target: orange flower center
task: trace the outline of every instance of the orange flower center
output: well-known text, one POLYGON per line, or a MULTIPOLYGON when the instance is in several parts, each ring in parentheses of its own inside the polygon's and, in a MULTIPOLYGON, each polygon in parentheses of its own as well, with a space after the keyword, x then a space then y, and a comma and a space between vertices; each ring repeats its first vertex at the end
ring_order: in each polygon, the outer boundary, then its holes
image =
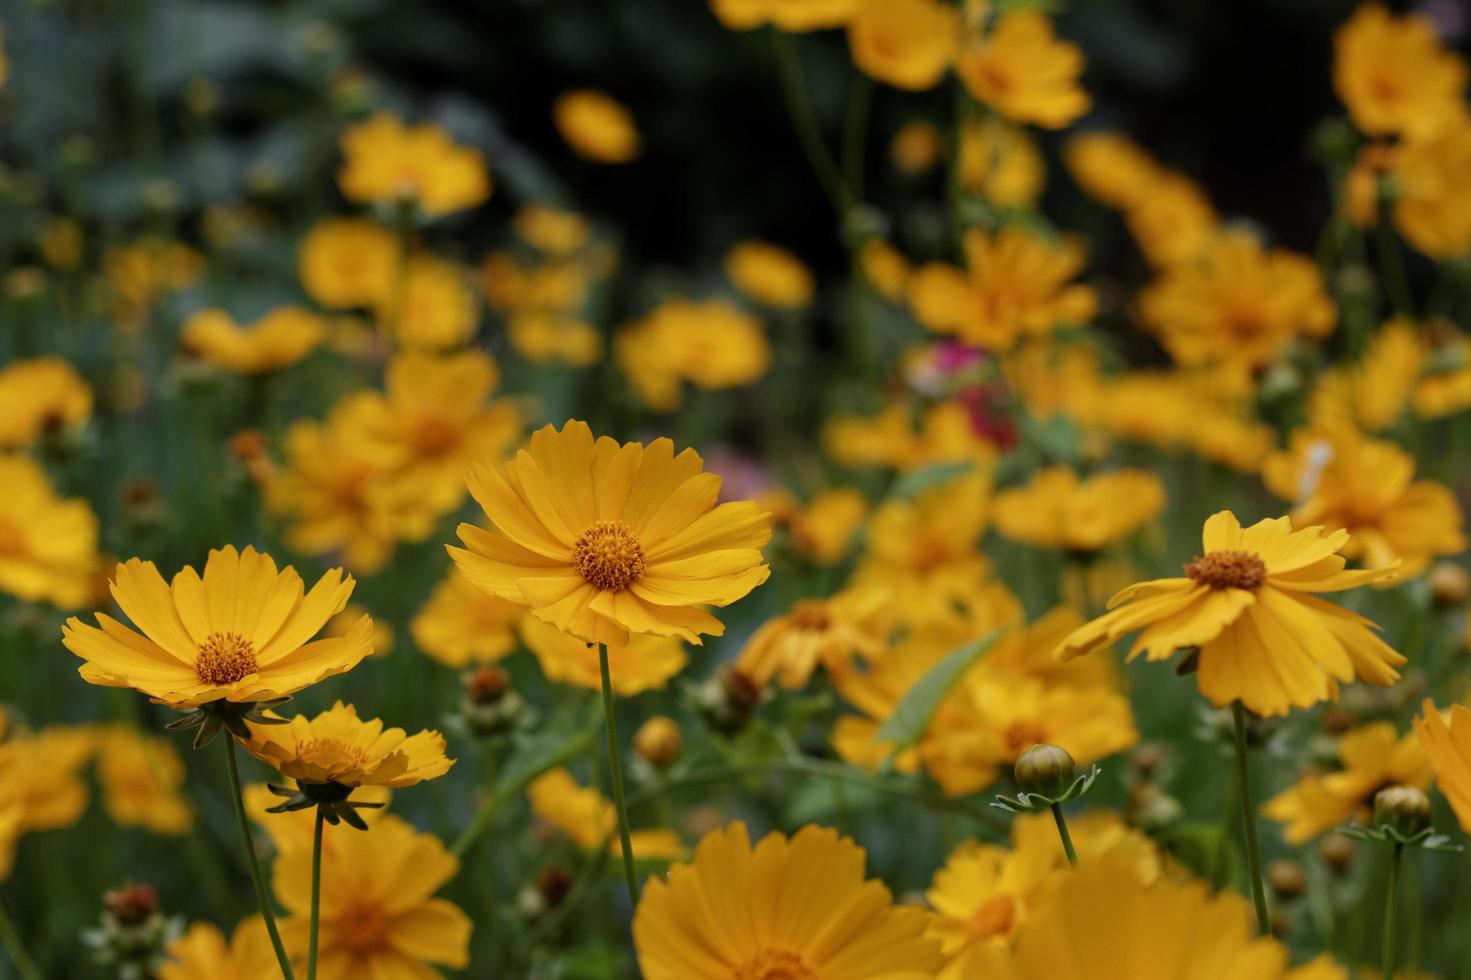
POLYGON ((305 764, 321 768, 329 772, 338 773, 364 767, 367 762, 367 753, 364 747, 334 738, 321 738, 298 744, 296 755, 299 761, 305 764))
POLYGON ((417 455, 425 457, 434 457, 444 455, 454 448, 458 441, 458 433, 454 425, 441 418, 428 417, 419 421, 413 430, 410 437, 412 445, 417 455))
POLYGON ((818 974, 806 965, 798 954, 782 950, 767 949, 760 952, 736 968, 732 980, 819 980, 818 974))
POLYGON ((389 918, 384 908, 376 901, 360 899, 348 903, 334 920, 334 935, 337 942, 352 953, 358 955, 371 954, 386 945, 389 928, 389 918))
POLYGON ((1009 935, 1015 923, 1016 909, 1013 899, 1007 895, 995 895, 983 902, 972 915, 968 923, 969 932, 977 939, 985 939, 1009 935))
POLYGON ((1231 588, 1253 590, 1266 583, 1267 569, 1261 558, 1253 552, 1228 550, 1209 553, 1184 565, 1185 574, 1191 579, 1217 590, 1231 588))
POLYGON ((238 632, 212 632, 199 647, 194 666, 196 673, 203 683, 214 685, 232 684, 257 671, 258 667, 252 643, 238 632))
POLYGON ((13 521, 0 517, 0 557, 17 558, 24 556, 27 552, 27 539, 21 526, 13 521))
POLYGON ((827 630, 831 625, 831 618, 824 603, 816 600, 801 600, 794 605, 790 614, 790 623, 795 630, 819 632, 827 630))
POLYGON ((621 521, 598 521, 583 532, 574 543, 572 557, 574 566, 586 581, 599 589, 616 592, 622 591, 640 578, 645 570, 645 556, 634 531, 621 521))

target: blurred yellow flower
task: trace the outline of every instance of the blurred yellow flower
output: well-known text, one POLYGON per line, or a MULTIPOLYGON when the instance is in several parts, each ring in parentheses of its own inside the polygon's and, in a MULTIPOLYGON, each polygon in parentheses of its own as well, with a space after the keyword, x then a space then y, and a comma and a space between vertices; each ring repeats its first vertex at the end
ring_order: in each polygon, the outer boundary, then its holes
POLYGON ((953 7, 938 0, 859 0, 854 16, 847 22, 849 47, 854 64, 872 78, 903 90, 921 91, 935 87, 943 80, 955 57, 961 33, 961 20, 953 7))
POLYGON ((401 728, 385 728, 381 719, 360 720, 355 707, 337 700, 333 707, 311 718, 298 714, 285 724, 248 724, 252 737, 242 743, 248 752, 286 776, 304 783, 332 783, 346 787, 377 785, 401 788, 444 775, 456 761, 445 756, 445 741, 438 731, 424 730, 410 736, 401 728))
POLYGON ((478 149, 457 144, 446 130, 435 124, 407 126, 389 114, 381 112, 343 132, 340 141, 344 160, 337 177, 344 197, 355 202, 383 205, 412 204, 422 215, 432 218, 481 205, 491 194, 491 181, 482 155, 478 149))
POLYGON ((762 687, 776 678, 785 689, 801 690, 820 664, 831 676, 843 673, 858 656, 871 661, 880 657, 886 647, 885 629, 887 594, 879 589, 854 589, 826 599, 798 599, 787 613, 768 621, 753 633, 738 655, 735 667, 762 687))
POLYGON ((27 457, 0 453, 0 485, 6 489, 0 497, 0 591, 27 601, 45 601, 66 609, 86 606, 92 594, 92 579, 98 564, 98 520, 84 499, 60 499, 40 464, 27 457))
POLYGON ((1134 207, 1154 192, 1163 170, 1144 149, 1123 133, 1105 130, 1082 133, 1069 138, 1064 145, 1063 159, 1073 178, 1090 197, 1111 208, 1125 210, 1134 207))
MULTIPOLYGON (((607 651, 612 687, 615 694, 628 697, 650 690, 660 690, 687 665, 687 656, 680 638, 651 635, 632 635, 625 645, 609 644, 607 651)), ((601 685, 599 653, 593 645, 566 633, 530 614, 523 614, 519 627, 521 639, 533 654, 548 680, 598 691, 601 685)))
POLYGON ((508 655, 516 648, 516 627, 524 613, 520 605, 484 592, 471 583, 457 568, 452 568, 435 588, 430 598, 411 621, 410 628, 414 641, 423 652, 448 667, 462 668, 474 663, 492 663, 508 655))
POLYGON ((798 508, 785 519, 792 550, 814 564, 823 567, 831 567, 847 555, 855 535, 867 514, 868 503, 862 492, 850 487, 834 487, 818 492, 803 506, 798 508))
POLYGON ((710 0, 710 6, 714 14, 726 28, 733 30, 749 30, 769 23, 781 31, 804 32, 840 27, 855 15, 862 0, 710 0))
POLYGON ((1219 227, 1219 218, 1206 195, 1195 182, 1180 174, 1165 173, 1139 202, 1125 211, 1124 218, 1127 227, 1152 267, 1162 268, 1191 262, 1209 249, 1216 238, 1219 227))
POLYGON ((259 916, 253 916, 238 924, 227 945, 224 936, 215 926, 200 922, 193 923, 185 933, 172 941, 164 950, 165 962, 157 969, 156 980, 261 980, 279 971, 263 921, 259 916))
POLYGON ((957 74, 971 95, 1005 118, 1050 129, 1060 129, 1089 111, 1091 100, 1078 84, 1085 62, 1081 51, 1075 44, 1055 38, 1052 20, 1038 11, 1022 9, 1007 12, 998 16, 987 33, 964 50, 957 63, 957 74))
POLYGON ((938 126, 927 119, 912 119, 905 122, 894 135, 890 147, 890 157, 896 169, 902 173, 913 176, 927 172, 934 167, 943 159, 945 151, 945 139, 938 126))
MULTIPOLYGON (((579 785, 567 769, 557 768, 547 772, 532 782, 527 789, 532 813, 567 835, 579 847, 586 850, 609 849, 618 853, 617 818, 613 804, 596 789, 579 785)), ((664 829, 632 830, 630 843, 636 860, 671 860, 683 857, 687 850, 675 831, 664 829)))
POLYGON ((587 89, 566 91, 557 97, 553 106, 553 120, 560 135, 578 155, 597 163, 618 164, 630 162, 641 154, 641 139, 632 115, 626 107, 603 92, 587 89))
POLYGON ((73 219, 62 217, 47 219, 38 234, 37 244, 47 264, 56 269, 75 269, 83 257, 84 238, 81 226, 73 219))
POLYGON ((699 301, 675 299, 666 301, 639 320, 621 330, 615 340, 615 353, 620 367, 641 400, 652 409, 670 412, 682 403, 682 382, 687 380, 701 388, 712 390, 748 385, 760 379, 770 367, 771 351, 760 322, 726 299, 699 301))
POLYGON ((1420 14, 1396 17, 1378 2, 1363 3, 1334 36, 1333 84, 1355 125, 1370 136, 1404 135, 1417 138, 1431 135, 1464 113, 1463 96, 1468 74, 1463 60, 1443 47, 1429 18, 1420 14))
POLYGON ((957 178, 961 186, 998 207, 1032 207, 1040 197, 1045 183, 1045 163, 1036 144, 1024 129, 993 117, 977 121, 968 121, 961 125, 957 165, 957 178))
POLYGON ((112 294, 112 314, 118 327, 126 332, 137 332, 143 328, 156 303, 167 293, 182 291, 194 285, 202 276, 205 264, 204 257, 184 244, 157 238, 144 238, 134 242, 109 249, 104 258, 104 274, 112 294))
POLYGON ((1409 318, 1395 317, 1384 323, 1370 341, 1358 361, 1336 364, 1319 375, 1309 399, 1308 416, 1312 427, 1334 431, 1343 429, 1378 432, 1389 428, 1399 421, 1410 404, 1425 359, 1418 327, 1409 318))
POLYGON ((185 796, 185 768, 171 742, 162 738, 142 734, 126 725, 111 725, 100 729, 96 736, 98 778, 101 786, 103 803, 111 819, 120 826, 137 826, 162 835, 181 835, 189 831, 194 816, 185 796))
POLYGON ((566 257, 583 249, 590 241, 591 229, 586 218, 574 212, 542 204, 531 204, 521 208, 513 218, 512 227, 520 238, 535 248, 553 257, 566 257))
POLYGON ((994 504, 995 528, 1006 537, 1028 544, 1078 553, 1092 553, 1126 539, 1164 511, 1166 491, 1158 477, 1147 471, 1129 468, 1100 473, 1082 480, 1067 466, 1053 466, 1039 471, 1027 485, 998 492, 994 504))
POLYGON ((1434 772, 1438 788, 1450 803, 1462 830, 1471 833, 1471 710, 1460 704, 1452 705, 1444 715, 1428 697, 1423 703, 1422 715, 1412 720, 1415 732, 1434 772))
POLYGON ((906 258, 888 242, 879 238, 872 238, 862 246, 859 260, 864 276, 877 292, 892 302, 901 302, 905 294, 910 273, 910 266, 906 258))
POLYGON ((329 309, 371 307, 383 301, 392 289, 399 247, 392 232, 374 221, 350 218, 333 218, 318 222, 302 240, 298 257, 298 271, 303 288, 315 302, 329 309))
POLYGON ((1242 377, 1236 371, 1192 370, 1167 372, 1137 371, 1107 379, 1093 402, 1093 417, 1103 428, 1121 438, 1151 443, 1167 449, 1189 448, 1201 456, 1241 471, 1256 472, 1277 443, 1276 430, 1253 418, 1250 391, 1242 391, 1230 379, 1242 377))
POLYGON ((89 385, 69 362, 58 357, 12 360, 0 370, 0 449, 25 448, 43 437, 57 435, 88 422, 93 412, 93 394, 89 385))
POLYGON ((238 325, 226 311, 206 308, 190 316, 183 327, 179 343, 185 352, 231 372, 247 375, 265 374, 300 362, 326 339, 326 326, 320 317, 296 306, 286 306, 275 309, 250 325, 238 325))
POLYGON ((8 871, 15 841, 24 832, 55 830, 71 826, 80 819, 87 806, 88 790, 82 770, 92 757, 96 743, 94 731, 83 727, 52 726, 35 733, 21 732, 9 734, 0 744, 0 879, 8 871))
POLYGON ((140 633, 102 613, 95 614, 101 630, 72 617, 63 629, 63 644, 85 662, 79 670, 85 681, 105 686, 135 688, 170 707, 193 707, 219 700, 252 702, 287 696, 328 677, 348 671, 370 653, 371 622, 365 615, 349 636, 308 642, 346 602, 356 583, 339 569, 327 573, 308 592, 293 567, 278 570, 273 560, 249 547, 242 552, 229 545, 210 552, 203 577, 187 565, 167 584, 153 563, 135 558, 118 565, 111 586, 112 596, 140 633))
POLYGON ((515 316, 508 323, 507 332, 511 347, 521 356, 534 363, 560 362, 573 367, 583 367, 596 363, 602 355, 602 336, 594 326, 580 319, 532 312, 515 316))
POLYGON ((390 289, 379 296, 374 310, 380 322, 390 327, 394 339, 404 347, 442 349, 461 345, 473 338, 478 318, 475 297, 464 268, 452 262, 421 254, 410 259, 400 290, 390 289))
POLYGON ((1391 210, 1394 224, 1409 244, 1430 258, 1440 260, 1459 258, 1471 250, 1471 203, 1461 191, 1461 178, 1471 166, 1471 119, 1459 117, 1431 138, 1404 142, 1391 150, 1388 163, 1394 190, 1391 210))
POLYGON ((1415 389, 1413 400, 1415 414, 1422 419, 1434 419, 1457 413, 1471 406, 1471 337, 1450 330, 1436 329, 1429 347, 1423 373, 1415 389))
POLYGON ((751 240, 736 245, 725 254, 723 265, 726 275, 740 291, 763 305, 777 309, 799 309, 811 304, 814 291, 813 275, 794 254, 784 248, 761 241, 751 240))
POLYGON ((700 841, 691 863, 674 866, 666 877, 649 879, 634 917, 633 930, 640 971, 647 980, 686 980, 722 977, 805 978, 821 976, 825 980, 917 980, 934 976, 942 961, 938 943, 924 935, 930 916, 921 906, 893 906, 889 891, 879 880, 864 880, 865 850, 834 831, 809 825, 790 838, 773 831, 752 848, 745 825, 737 821, 707 835, 700 841), (711 895, 722 896, 719 904, 711 904, 711 895))

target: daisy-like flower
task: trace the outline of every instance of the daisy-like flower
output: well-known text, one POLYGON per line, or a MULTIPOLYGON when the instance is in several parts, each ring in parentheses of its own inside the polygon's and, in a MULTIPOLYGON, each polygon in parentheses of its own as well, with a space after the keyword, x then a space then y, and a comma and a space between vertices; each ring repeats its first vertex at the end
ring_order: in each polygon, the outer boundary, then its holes
POLYGON ((315 225, 302 241, 298 259, 298 271, 304 290, 321 306, 333 309, 343 309, 369 307, 380 301, 391 288, 399 246, 392 232, 371 220, 335 218, 322 221, 315 225))
POLYGON ((998 493, 994 502, 994 519, 997 530, 1006 537, 1031 545, 1089 554, 1126 539, 1165 509, 1165 489, 1157 477, 1146 471, 1128 468, 1081 479, 1066 465, 1040 470, 1028 485, 998 493))
POLYGON ((428 254, 418 254, 409 259, 401 290, 391 290, 381 293, 374 304, 374 312, 380 323, 390 327, 395 342, 406 348, 440 350, 458 346, 473 338, 478 318, 475 293, 468 280, 468 271, 458 264, 428 254))
POLYGON ((556 99, 553 108, 553 121, 560 135, 578 155, 597 163, 622 164, 636 159, 641 154, 642 142, 632 114, 624 105, 603 92, 585 89, 565 92, 556 99))
POLYGON ((451 569, 410 623, 410 631, 416 644, 426 654, 448 667, 462 668, 474 663, 493 663, 510 654, 516 647, 516 629, 524 614, 523 606, 481 591, 456 568, 451 569))
POLYGON ((1032 207, 1041 196, 1046 178, 1045 163, 1037 144, 1022 127, 993 118, 965 122, 960 129, 957 163, 957 179, 963 187, 999 207, 1032 207))
POLYGON ((344 161, 337 177, 344 196, 350 200, 385 205, 409 202, 428 218, 479 206, 490 196, 492 186, 482 153, 474 148, 456 144, 448 132, 436 124, 407 126, 387 113, 380 113, 342 133, 341 145, 344 161))
POLYGON ((1316 595, 1390 580, 1398 574, 1394 567, 1349 572, 1340 553, 1349 542, 1349 532, 1312 527, 1293 532, 1289 518, 1266 519, 1244 530, 1233 513, 1223 510, 1207 520, 1203 533, 1204 553, 1185 565, 1185 576, 1136 584, 1116 594, 1109 603, 1111 611, 1076 630, 1059 645, 1059 655, 1069 658, 1104 650, 1125 635, 1142 630, 1128 656, 1162 661, 1183 648, 1196 648, 1198 687, 1218 708, 1238 701, 1260 716, 1282 715, 1336 696, 1338 684, 1357 679, 1382 686, 1393 683, 1406 659, 1377 637, 1373 623, 1316 595))
POLYGON ((934 977, 943 960, 937 942, 924 935, 930 914, 916 906, 893 906, 889 890, 878 880, 864 880, 865 850, 831 830, 809 825, 791 838, 772 832, 752 848, 745 824, 734 823, 703 838, 690 864, 675 866, 665 879, 650 879, 637 908, 632 929, 640 968, 646 980, 724 980, 731 977, 806 980, 922 980, 934 977))
MULTIPOLYGON (((654 635, 631 635, 627 645, 608 645, 607 650, 613 692, 622 697, 630 697, 645 691, 662 689, 687 665, 688 659, 683 642, 679 638, 654 635)), ((521 612, 519 630, 523 643, 532 652, 548 681, 594 690, 601 688, 599 653, 596 646, 562 631, 529 613, 521 612)))
POLYGON ((548 425, 533 435, 529 447, 503 466, 479 465, 468 476, 471 493, 484 509, 495 530, 462 523, 457 532, 465 547, 448 549, 469 580, 487 592, 527 606, 535 616, 587 642, 624 646, 632 634, 672 635, 697 644, 701 634, 720 635, 725 627, 700 606, 726 606, 747 594, 770 575, 760 550, 769 541, 771 516, 748 501, 717 505, 721 478, 702 471, 702 459, 692 449, 675 456, 672 441, 662 438, 646 446, 594 437, 586 423, 570 421, 559 431, 548 425))
POLYGON ((764 685, 777 677, 783 687, 793 690, 802 689, 819 665, 832 674, 842 673, 857 657, 873 660, 881 655, 886 646, 881 614, 890 597, 882 589, 861 589, 844 592, 827 599, 799 599, 786 614, 768 621, 753 634, 739 654, 736 667, 758 684, 764 685))
POLYGON ((40 464, 25 456, 0 454, 0 486, 6 488, 0 498, 0 591, 28 601, 46 601, 68 609, 83 606, 92 594, 92 579, 97 566, 98 520, 85 500, 59 498, 40 464))
POLYGON ((90 387, 69 362, 59 357, 43 357, 29 360, 15 360, 0 370, 0 449, 20 448, 31 444, 44 435, 55 434, 83 424, 92 416, 93 395, 90 387))
POLYGON ((960 56, 956 72, 972 96, 1008 119, 1059 130, 1088 111, 1092 101, 1078 83, 1084 64, 1083 54, 1076 45, 1055 38, 1052 19, 1035 10, 1017 10, 1000 15, 988 32, 960 56))
POLYGON ((1373 136, 1388 136, 1401 133, 1415 138, 1431 135, 1464 112, 1463 97, 1467 79, 1467 66, 1454 52, 1445 49, 1430 18, 1419 15, 1395 17, 1380 3, 1366 3, 1336 32, 1333 72, 1334 86, 1358 129, 1373 136))
POLYGON ((249 724, 251 737, 242 744, 253 755, 299 783, 330 783, 349 789, 364 785, 381 785, 399 789, 445 774, 455 762, 445 756, 445 741, 438 731, 424 730, 410 737, 403 728, 387 728, 380 719, 360 720, 355 708, 340 701, 311 719, 299 714, 285 724, 249 724))
POLYGON ((216 926, 200 922, 192 924, 186 932, 167 946, 164 951, 165 961, 157 970, 157 980, 259 980, 279 971, 262 921, 258 916, 244 920, 236 927, 227 944, 225 937, 216 926))
POLYGON ((120 826, 137 826, 162 835, 182 835, 190 829, 194 815, 184 794, 185 772, 183 763, 170 741, 159 737, 143 734, 126 725, 114 725, 97 732, 97 774, 104 804, 110 817, 120 826))
POLYGON ((726 253, 723 262, 724 271, 733 284, 745 294, 763 305, 776 309, 801 309, 811 303, 815 287, 812 273, 796 256, 786 249, 766 242, 752 240, 737 244, 726 253))
POLYGON ((1401 419, 1410 405, 1426 356, 1417 325, 1406 317, 1394 317, 1383 324, 1371 340, 1359 360, 1329 368, 1319 376, 1310 397, 1308 414, 1312 427, 1337 431, 1346 429, 1374 433, 1388 429, 1401 419))
POLYGON ((639 398, 651 408, 666 412, 677 408, 683 398, 682 385, 685 380, 705 390, 718 390, 750 384, 760 379, 770 366, 772 353, 759 320, 726 299, 695 301, 672 298, 620 331, 615 340, 615 357, 639 398))
POLYGON ((848 552, 850 545, 868 510, 868 501, 861 492, 851 487, 835 487, 818 492, 804 506, 798 507, 794 502, 782 521, 788 531, 788 539, 793 550, 813 564, 823 567, 830 567, 838 563, 848 552))
POLYGON ((855 66, 873 78, 903 90, 922 91, 935 87, 946 75, 956 55, 961 34, 961 21, 954 8, 937 0, 865 0, 847 26, 850 50, 855 66))
POLYGON ((781 31, 794 32, 807 32, 840 27, 855 15, 860 5, 860 0, 710 0, 711 10, 726 28, 732 30, 749 30, 769 23, 781 31))
POLYGON ((327 331, 321 318, 299 307, 287 306, 273 311, 247 327, 237 324, 227 312, 210 308, 196 313, 184 323, 180 343, 186 352, 228 371, 244 375, 264 374, 287 367, 303 359, 325 340, 327 331))
POLYGON ((1439 789, 1448 799, 1463 831, 1471 832, 1471 710, 1463 705, 1453 705, 1444 715, 1431 700, 1425 699, 1421 716, 1413 719, 1414 729, 1428 757, 1439 789))
MULTIPOLYGON (((586 851, 607 847, 614 854, 618 853, 619 843, 616 837, 616 813, 613 804, 594 788, 581 786, 564 767, 549 771, 532 782, 527 790, 532 813, 567 835, 578 846, 586 851)), ((683 857, 688 851, 676 832, 668 829, 631 830, 630 840, 635 858, 639 860, 670 860, 683 857)))

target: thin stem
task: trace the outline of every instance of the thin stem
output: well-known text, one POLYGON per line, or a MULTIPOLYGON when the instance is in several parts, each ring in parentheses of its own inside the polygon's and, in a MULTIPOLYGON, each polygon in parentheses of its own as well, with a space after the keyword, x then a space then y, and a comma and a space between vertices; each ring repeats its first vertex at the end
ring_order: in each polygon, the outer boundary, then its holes
POLYGON ((801 145, 825 194, 834 208, 841 214, 845 210, 848 199, 848 191, 821 134, 814 110, 809 99, 794 40, 784 32, 773 29, 772 35, 784 97, 801 145))
POLYGON ((1414 315, 1413 300, 1400 248, 1392 226, 1390 209, 1382 202, 1375 234, 1381 276, 1386 294, 1395 313, 1406 315, 1414 315))
POLYGON ((322 848, 324 821, 321 808, 317 806, 315 813, 311 885, 310 925, 307 980, 315 980, 317 972, 320 910, 320 887, 322 848))
POLYGON ((43 975, 38 967, 25 948, 20 936, 4 907, 0 904, 0 942, 21 980, 43 980, 43 975))
POLYGON ((239 829, 244 845, 258 902, 284 980, 295 980, 295 976, 281 940, 275 917, 255 850, 252 835, 244 806, 237 765, 234 738, 228 733, 224 733, 230 787, 239 829))
POLYGON ((1245 709, 1239 700, 1232 705, 1235 732, 1236 768, 1245 835, 1248 868, 1259 933, 1264 936, 1270 935, 1270 923, 1262 874, 1256 824, 1256 813, 1251 789, 1247 750, 1245 709))
POLYGON ((606 644, 598 644, 604 718, 611 779, 626 880, 631 903, 636 907, 638 903, 639 892, 634 864, 617 738, 614 705, 606 644))
POLYGON ((1397 900, 1396 894, 1399 869, 1402 855, 1403 845, 1396 842, 1393 846, 1387 885, 1383 932, 1382 971, 1384 980, 1393 980, 1395 967, 1395 915, 1397 900))
POLYGON ((1078 859, 1065 819, 1060 803, 1053 803, 1051 809, 1064 850, 1071 866, 1076 867, 1078 863, 1078 859))
POLYGON ((502 787, 491 787, 491 791, 473 817, 470 823, 451 847, 451 853, 458 859, 463 859, 479 838, 490 826, 499 810, 513 800, 517 799, 531 782, 552 769, 563 766, 586 753, 593 745, 593 729, 587 729, 571 739, 553 756, 544 760, 544 764, 530 768, 502 787))
POLYGON ((853 201, 863 200, 863 190, 868 127, 874 82, 866 73, 858 72, 851 83, 845 119, 842 146, 842 173, 846 192, 853 201))

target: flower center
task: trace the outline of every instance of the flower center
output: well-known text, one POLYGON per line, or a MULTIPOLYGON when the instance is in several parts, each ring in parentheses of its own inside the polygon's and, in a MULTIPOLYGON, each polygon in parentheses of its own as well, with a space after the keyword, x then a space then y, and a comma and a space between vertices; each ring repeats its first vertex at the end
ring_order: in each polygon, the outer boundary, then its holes
POLYGON ((426 457, 435 457, 447 454, 458 443, 458 433, 454 425, 441 418, 427 417, 418 422, 411 434, 412 445, 419 456, 426 457))
POLYGON ((194 666, 196 673, 203 683, 214 685, 232 684, 257 671, 258 667, 252 643, 238 632, 212 632, 199 647, 194 666))
POLYGON ((732 980, 819 980, 818 974, 806 965, 799 955, 783 950, 767 949, 761 951, 735 969, 732 980))
POLYGON ((1007 726, 1003 733, 1003 740, 1009 753, 1013 758, 1032 746, 1048 742, 1048 734, 1042 725, 1033 720, 1019 720, 1007 726))
POLYGON ((831 624, 831 619, 824 603, 817 600, 800 600, 794 605, 790 614, 790 623, 795 630, 818 632, 827 630, 831 624))
POLYGON ((1009 895, 995 895, 983 902, 972 915, 968 923, 969 932, 978 939, 1009 936, 1015 923, 1016 913, 1015 903, 1009 895))
POLYGON ((27 541, 26 536, 21 526, 15 522, 4 518, 0 518, 0 557, 15 558, 23 557, 27 552, 27 541))
POLYGON ((1253 552, 1228 550, 1211 552, 1184 565, 1185 574, 1191 579, 1217 590, 1231 588, 1254 590, 1265 583, 1268 571, 1261 558, 1253 552))
POLYGON ((341 910, 334 923, 335 940, 351 952, 359 955, 371 953, 383 947, 386 941, 389 923, 387 914, 380 904, 373 901, 359 900, 350 902, 341 910))
POLYGON ((586 581, 600 589, 615 592, 622 591, 641 577, 645 570, 645 560, 642 548, 634 532, 623 521, 597 521, 580 535, 573 546, 572 557, 574 566, 586 581))
POLYGON ((297 757, 303 763, 318 767, 332 773, 339 773, 363 767, 368 759, 365 748, 334 738, 323 738, 305 742, 298 746, 297 757))

